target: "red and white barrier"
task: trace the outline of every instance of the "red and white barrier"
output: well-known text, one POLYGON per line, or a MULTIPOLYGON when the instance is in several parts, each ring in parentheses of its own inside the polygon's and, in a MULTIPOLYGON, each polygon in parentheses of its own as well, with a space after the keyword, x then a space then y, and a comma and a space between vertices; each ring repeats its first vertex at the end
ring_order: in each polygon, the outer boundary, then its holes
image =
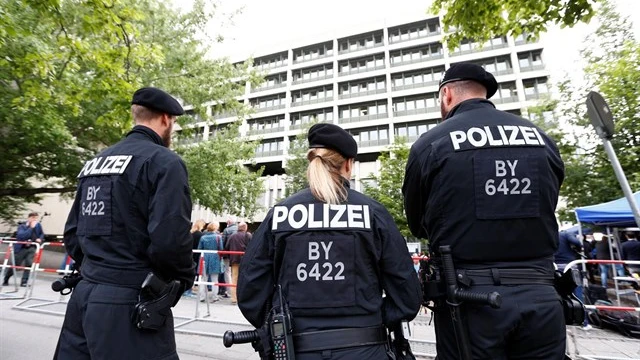
POLYGON ((35 271, 37 264, 35 255, 31 266, 26 267, 15 264, 15 254, 13 250, 15 244, 31 245, 36 247, 36 255, 41 249, 41 244, 34 242, 18 241, 13 238, 0 238, 0 244, 8 244, 8 245, 0 272, 0 299, 22 299, 28 297, 29 295, 35 280, 35 271), (20 296, 13 294, 19 292, 18 283, 18 274, 16 270, 28 270, 30 271, 25 290, 22 296, 20 296), (9 269, 13 269, 14 273, 13 277, 14 289, 7 292, 2 292, 3 288, 4 276, 9 269), (8 263, 11 258, 11 265, 8 263))

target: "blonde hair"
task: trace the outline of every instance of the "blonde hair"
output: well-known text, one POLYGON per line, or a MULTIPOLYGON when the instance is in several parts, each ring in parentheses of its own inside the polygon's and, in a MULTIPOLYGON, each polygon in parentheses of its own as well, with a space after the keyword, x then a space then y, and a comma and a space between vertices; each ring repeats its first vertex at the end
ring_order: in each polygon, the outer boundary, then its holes
POLYGON ((307 170, 307 179, 313 196, 319 200, 329 204, 338 204, 347 199, 347 191, 343 185, 343 178, 341 174, 341 169, 344 163, 348 160, 336 151, 324 148, 316 148, 308 150, 307 157, 309 164, 307 170))
POLYGON ((192 226, 191 231, 191 233, 193 233, 197 231, 201 231, 204 228, 206 223, 205 222, 203 219, 197 219, 192 226))
POLYGON ((219 224, 216 222, 212 222, 207 225, 207 231, 212 232, 217 231, 219 228, 219 224))

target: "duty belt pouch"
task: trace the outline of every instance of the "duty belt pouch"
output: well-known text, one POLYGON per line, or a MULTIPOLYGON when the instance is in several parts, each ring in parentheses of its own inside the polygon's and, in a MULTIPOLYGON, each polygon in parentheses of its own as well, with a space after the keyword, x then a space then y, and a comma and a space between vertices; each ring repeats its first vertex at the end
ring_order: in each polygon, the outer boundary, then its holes
POLYGON ((180 285, 179 281, 173 281, 169 283, 165 283, 153 274, 151 272, 145 280, 142 285, 140 300, 135 306, 132 318, 134 325, 140 329, 156 331, 161 328, 164 324, 176 297, 180 289, 180 285))
POLYGON ((579 281, 579 272, 573 268, 563 273, 556 270, 554 286, 560 296, 562 301, 565 320, 566 325, 582 325, 585 319, 585 309, 583 304, 573 292, 578 285, 579 281))

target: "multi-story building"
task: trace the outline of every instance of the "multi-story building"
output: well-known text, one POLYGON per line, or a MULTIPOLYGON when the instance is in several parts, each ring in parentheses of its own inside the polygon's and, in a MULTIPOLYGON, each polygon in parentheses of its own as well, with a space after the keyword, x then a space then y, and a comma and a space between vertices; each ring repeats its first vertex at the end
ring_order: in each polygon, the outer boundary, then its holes
MULTIPOLYGON (((500 88, 491 99, 498 109, 521 115, 549 91, 547 85, 549 74, 543 61, 543 46, 535 42, 528 42, 523 35, 515 38, 507 36, 494 38, 481 46, 477 43, 465 41, 453 51, 448 51, 443 42, 442 26, 438 17, 431 17, 408 23, 386 25, 343 36, 337 36, 255 57, 253 67, 266 73, 266 81, 257 88, 248 87, 240 100, 256 111, 241 127, 242 134, 252 139, 260 138, 261 142, 256 151, 255 162, 265 167, 265 194, 259 201, 266 209, 284 194, 283 168, 291 140, 299 132, 302 125, 315 119, 336 124, 350 132, 357 141, 359 150, 351 187, 360 191, 363 183, 378 171, 377 156, 398 137, 404 137, 411 143, 438 124, 441 119, 438 101, 438 84, 445 70, 452 64, 459 62, 475 62, 496 76, 500 88)), ((216 126, 235 121, 235 117, 223 114, 216 116, 216 126)), ((203 141, 212 133, 203 122, 198 133, 203 141)), ((194 216, 212 219, 212 215, 204 209, 195 209, 194 216)))
MULTIPOLYGON (((290 142, 304 124, 315 119, 340 125, 353 135, 360 147, 351 187, 362 191, 362 186, 379 168, 378 155, 400 135, 411 143, 439 123, 438 84, 444 72, 451 64, 468 61, 476 62, 495 75, 500 86, 498 91, 491 99, 499 109, 522 114, 548 92, 547 85, 549 74, 545 67, 542 44, 526 41, 524 37, 498 37, 481 46, 472 42, 464 42, 451 53, 443 44, 443 30, 438 16, 391 23, 382 20, 377 24, 350 26, 351 32, 306 39, 303 43, 254 56, 254 67, 264 72, 267 79, 257 88, 248 86, 239 100, 254 108, 254 113, 242 123, 241 135, 262 141, 256 150, 255 161, 265 168, 265 193, 258 201, 266 210, 284 195, 283 167, 286 161, 290 142)), ((52 213, 44 222, 47 233, 60 234, 71 203, 55 195, 45 196, 43 204, 29 209, 52 213)), ((214 114, 216 125, 197 121, 193 139, 188 142, 205 141, 214 135, 217 128, 237 120, 234 114, 214 114)), ((215 215, 195 205, 192 219, 203 218, 208 221, 225 221, 224 214, 215 215)), ((265 214, 259 214, 253 221, 261 221, 265 214)), ((16 229, 11 226, 0 230, 10 232, 16 229)))

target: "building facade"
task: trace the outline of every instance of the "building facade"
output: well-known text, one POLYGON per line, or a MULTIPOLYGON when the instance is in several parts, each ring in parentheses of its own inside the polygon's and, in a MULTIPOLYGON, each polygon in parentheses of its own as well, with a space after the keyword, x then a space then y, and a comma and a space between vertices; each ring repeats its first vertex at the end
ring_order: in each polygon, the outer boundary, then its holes
MULTIPOLYGON (((255 112, 241 125, 241 134, 253 140, 262 139, 254 157, 257 164, 265 167, 265 194, 258 200, 266 210, 284 195, 283 167, 286 161, 290 142, 305 124, 314 120, 336 124, 351 132, 358 144, 359 150, 351 187, 358 191, 378 170, 377 156, 398 137, 405 137, 411 144, 423 133, 431 129, 441 121, 438 99, 438 84, 445 70, 452 64, 460 62, 475 62, 494 74, 499 84, 499 89, 491 99, 498 109, 521 115, 548 93, 549 72, 545 69, 542 44, 527 41, 524 36, 495 38, 482 45, 466 41, 451 53, 443 43, 443 32, 439 17, 430 17, 415 21, 370 28, 354 34, 340 35, 254 57, 254 67, 265 74, 265 81, 255 89, 247 85, 245 93, 239 100, 252 107, 255 112)), ((215 114, 216 125, 198 124, 194 141, 205 141, 214 134, 217 126, 236 121, 235 115, 227 114, 215 114)), ((221 220, 206 210, 195 206, 193 217, 208 220, 221 220)), ((261 221, 265 213, 253 220, 261 221)))

